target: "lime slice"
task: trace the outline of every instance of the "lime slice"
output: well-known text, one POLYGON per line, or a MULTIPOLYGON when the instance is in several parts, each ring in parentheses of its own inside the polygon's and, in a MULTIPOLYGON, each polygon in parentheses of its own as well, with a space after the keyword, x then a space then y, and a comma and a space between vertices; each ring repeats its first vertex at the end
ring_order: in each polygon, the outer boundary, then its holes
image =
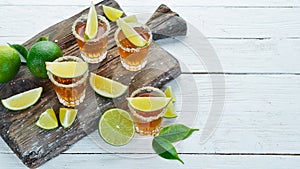
POLYGON ((100 76, 93 73, 91 73, 90 76, 90 84, 94 91, 100 95, 109 98, 116 98, 124 94, 128 88, 128 86, 122 84, 116 81, 100 76))
POLYGON ((122 18, 123 20, 124 21, 128 23, 135 22, 137 22, 138 21, 136 15, 129 15, 131 16, 127 16, 122 18))
POLYGON ((111 7, 103 5, 102 4, 103 10, 103 11, 106 17, 111 21, 115 21, 120 18, 123 14, 124 12, 118 9, 111 7))
POLYGON ((134 30, 134 28, 132 27, 127 23, 121 19, 119 19, 118 21, 117 19, 117 24, 119 25, 125 36, 131 43, 138 47, 142 47, 146 45, 147 45, 148 42, 134 30))
POLYGON ((171 101, 168 105, 167 109, 164 115, 165 118, 176 118, 178 116, 175 109, 174 105, 171 101))
POLYGON ((76 117, 78 111, 77 109, 65 108, 60 108, 59 113, 59 118, 61 125, 65 128, 66 128, 70 127, 73 123, 76 117))
POLYGON ((115 146, 121 146, 127 144, 133 137, 135 132, 134 125, 133 121, 128 112, 124 110, 115 108, 113 109, 107 110, 102 116, 100 119, 99 124, 99 133, 102 138, 108 143, 115 146))
POLYGON ((53 129, 58 127, 58 122, 56 116, 56 115, 53 109, 48 109, 40 115, 38 121, 36 123, 37 126, 43 129, 44 129, 48 130, 53 129))
POLYGON ((15 95, 10 97, 6 99, 1 100, 4 107, 5 107, 10 110, 22 110, 27 108, 31 106, 37 102, 41 96, 42 91, 42 87, 40 87, 15 95))
POLYGON ((164 92, 166 96, 166 97, 170 97, 172 101, 173 102, 177 101, 176 100, 172 91, 172 87, 170 86, 168 86, 164 92))
POLYGON ((84 74, 88 69, 88 64, 85 62, 45 62, 46 66, 46 69, 52 73, 53 74, 60 77, 67 78, 71 78, 80 76, 84 74))
POLYGON ((129 104, 135 109, 146 112, 156 111, 161 109, 167 106, 168 103, 170 102, 171 98, 163 97, 136 97, 132 98, 127 98, 129 104))
POLYGON ((94 39, 96 37, 98 29, 98 18, 97 13, 95 7, 95 6, 91 0, 91 2, 90 7, 88 15, 86 28, 85 31, 85 36, 89 38, 87 39, 94 39))

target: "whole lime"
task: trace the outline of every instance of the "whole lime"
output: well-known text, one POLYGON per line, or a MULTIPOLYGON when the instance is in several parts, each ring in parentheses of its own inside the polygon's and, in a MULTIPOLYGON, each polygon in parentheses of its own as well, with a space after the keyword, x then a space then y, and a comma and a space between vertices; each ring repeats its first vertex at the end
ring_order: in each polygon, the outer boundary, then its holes
POLYGON ((18 52, 16 52, 13 48, 6 46, 0 46, 0 83, 4 83, 9 81, 10 80, 16 75, 20 68, 21 62, 18 52))
POLYGON ((40 41, 33 45, 29 51, 27 58, 27 65, 31 73, 37 77, 42 78, 47 78, 47 72, 45 63, 46 61, 51 62, 58 58, 62 56, 62 52, 59 46, 57 46, 54 42, 50 41, 40 41))

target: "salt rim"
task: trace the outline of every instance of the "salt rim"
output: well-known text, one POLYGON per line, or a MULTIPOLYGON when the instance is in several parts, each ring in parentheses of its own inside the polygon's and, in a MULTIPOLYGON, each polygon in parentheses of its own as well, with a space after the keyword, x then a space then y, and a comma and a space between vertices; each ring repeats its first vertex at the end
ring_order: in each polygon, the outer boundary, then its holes
MULTIPOLYGON (((52 83, 53 83, 57 86, 67 88, 72 88, 77 86, 83 83, 84 83, 84 82, 87 78, 89 73, 88 69, 86 72, 80 80, 75 83, 67 84, 69 85, 59 83, 54 79, 53 74, 49 71, 47 71, 48 76, 52 83)), ((60 57, 53 61, 56 62, 60 62, 66 59, 66 60, 71 59, 69 60, 73 60, 77 62, 84 62, 83 60, 78 57, 74 56, 62 56, 64 57, 60 57)))
POLYGON ((110 25, 107 19, 104 17, 100 15, 96 15, 98 16, 98 21, 99 19, 106 24, 106 31, 99 37, 94 39, 86 40, 77 33, 75 28, 76 28, 77 23, 81 21, 83 22, 87 20, 88 16, 87 14, 83 14, 83 15, 76 19, 73 24, 72 27, 72 32, 75 37, 80 40, 84 42, 96 42, 108 35, 110 31, 110 25))
POLYGON ((131 24, 130 22, 130 25, 134 27, 135 29, 135 27, 139 27, 146 31, 149 35, 150 35, 148 40, 147 42, 148 44, 143 47, 139 48, 141 47, 133 48, 126 48, 121 45, 118 39, 118 35, 121 30, 120 26, 115 32, 114 35, 114 39, 118 47, 123 48, 121 49, 127 52, 138 52, 144 48, 145 48, 151 45, 152 39, 152 33, 150 28, 144 24, 138 23, 133 23, 131 24))

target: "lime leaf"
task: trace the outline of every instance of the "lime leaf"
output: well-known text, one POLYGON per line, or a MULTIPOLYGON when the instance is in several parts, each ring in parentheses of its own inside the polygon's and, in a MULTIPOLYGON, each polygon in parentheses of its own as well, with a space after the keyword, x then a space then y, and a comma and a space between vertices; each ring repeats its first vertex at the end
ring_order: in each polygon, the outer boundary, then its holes
POLYGON ((42 36, 36 40, 36 42, 45 41, 49 41, 49 36, 42 36))
POLYGON ((163 158, 171 160, 177 160, 184 164, 184 163, 179 157, 175 148, 171 143, 171 142, 159 136, 157 137, 155 137, 152 142, 152 146, 154 150, 157 154, 163 158))
POLYGON ((195 131, 197 131, 200 129, 193 129, 186 126, 182 124, 173 124, 163 128, 159 133, 159 137, 161 137, 171 142, 175 142, 186 139, 187 138, 195 131))
POLYGON ((24 62, 26 62, 27 54, 28 56, 28 51, 25 47, 24 45, 16 44, 10 44, 8 43, 9 46, 14 49, 18 52, 22 62, 26 61, 24 62))
POLYGON ((88 38, 89 39, 94 39, 96 37, 98 29, 98 18, 95 6, 91 0, 91 2, 90 7, 88 15, 86 28, 85 30, 85 34, 88 38))

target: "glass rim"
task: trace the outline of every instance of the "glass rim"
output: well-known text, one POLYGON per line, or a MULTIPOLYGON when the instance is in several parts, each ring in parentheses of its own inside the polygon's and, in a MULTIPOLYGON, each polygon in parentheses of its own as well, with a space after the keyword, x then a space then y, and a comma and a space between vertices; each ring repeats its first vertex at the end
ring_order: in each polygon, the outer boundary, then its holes
POLYGON ((108 20, 104 17, 100 15, 97 15, 98 19, 102 21, 106 24, 106 31, 99 37, 94 39, 86 40, 82 37, 76 32, 76 26, 79 21, 85 19, 87 20, 88 15, 86 14, 84 14, 82 15, 74 21, 74 22, 72 26, 72 32, 75 37, 80 40, 84 42, 94 42, 98 41, 106 36, 108 36, 108 35, 110 31, 110 25, 108 20))
MULTIPOLYGON (((88 76, 88 71, 89 73, 88 68, 87 70, 84 74, 82 78, 78 81, 74 83, 68 84, 67 85, 65 84, 60 83, 55 80, 52 73, 49 71, 47 71, 47 74, 50 80, 54 85, 65 88, 72 88, 77 86, 81 84, 86 80, 88 76)), ((62 56, 64 57, 60 57, 53 61, 54 62, 60 62, 64 60, 65 59, 72 59, 76 61, 77 62, 85 62, 82 59, 76 56, 62 56)))
POLYGON ((118 35, 121 30, 121 29, 122 28, 118 27, 114 34, 114 39, 118 47, 119 47, 123 50, 129 52, 138 52, 143 49, 151 45, 153 39, 152 38, 152 34, 151 30, 147 25, 140 23, 132 23, 131 25, 134 27, 140 27, 142 28, 150 35, 148 40, 148 44, 142 47, 132 48, 125 47, 120 43, 118 39, 118 35))

